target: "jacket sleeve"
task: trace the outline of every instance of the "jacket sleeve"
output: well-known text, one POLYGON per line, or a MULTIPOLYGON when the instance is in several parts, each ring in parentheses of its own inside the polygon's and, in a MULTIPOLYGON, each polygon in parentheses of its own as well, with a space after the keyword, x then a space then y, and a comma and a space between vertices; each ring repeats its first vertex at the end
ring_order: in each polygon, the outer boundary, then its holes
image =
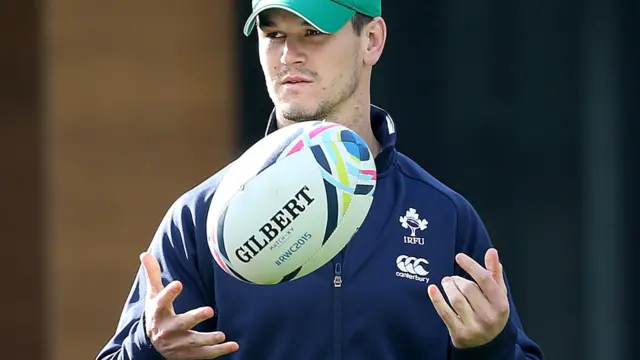
MULTIPOLYGON (((543 360, 544 358, 541 348, 525 334, 514 303, 508 281, 505 274, 505 282, 507 286, 510 306, 510 319, 501 333, 492 341, 482 346, 475 348, 463 349, 451 348, 451 360, 543 360)), ((484 224, 475 210, 466 200, 462 199, 458 204, 458 219, 457 228, 456 251, 467 254, 484 267, 484 257, 487 250, 493 246, 484 224)), ((470 279, 469 275, 456 264, 457 275, 470 279)))
MULTIPOLYGON (((183 282, 183 290, 174 302, 175 313, 181 313, 202 306, 213 306, 212 302, 207 297, 207 292, 198 270, 197 264, 195 225, 195 205, 191 205, 182 200, 178 200, 167 212, 149 246, 149 251, 157 258, 162 270, 162 279, 165 286, 174 279, 183 282)), ((146 335, 144 323, 144 306, 146 291, 146 282, 144 270, 140 267, 134 280, 122 311, 114 334, 97 356, 96 360, 162 360, 163 358, 155 349, 146 335)), ((213 331, 215 326, 212 319, 198 325, 195 329, 201 331, 213 331)))

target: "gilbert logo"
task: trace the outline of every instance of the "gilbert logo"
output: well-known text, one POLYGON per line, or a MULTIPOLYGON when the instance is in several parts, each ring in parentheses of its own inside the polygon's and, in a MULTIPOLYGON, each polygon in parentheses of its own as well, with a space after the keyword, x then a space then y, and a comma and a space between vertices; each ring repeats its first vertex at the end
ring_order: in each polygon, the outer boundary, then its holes
POLYGON ((418 230, 422 231, 427 228, 428 222, 426 219, 420 219, 419 215, 414 208, 410 208, 406 211, 405 216, 401 216, 399 220, 403 228, 411 230, 410 236, 404 236, 404 242, 410 244, 415 244, 424 245, 424 238, 416 236, 416 231, 418 230))
POLYGON ((430 273, 423 267, 429 264, 427 260, 422 258, 411 257, 406 255, 399 255, 396 260, 397 267, 399 271, 396 272, 396 276, 421 282, 429 282, 429 278, 425 276, 430 273))
MULTIPOLYGON (((305 185, 299 190, 266 222, 248 239, 244 243, 234 250, 237 259, 244 263, 249 263, 262 251, 266 248, 270 250, 280 247, 285 240, 291 235, 287 230, 295 219, 307 210, 315 200, 310 193, 310 189, 305 185)), ((309 241, 311 234, 305 234, 292 245, 298 244, 298 248, 289 250, 295 251, 309 241)), ((283 262, 287 259, 282 257, 278 258, 283 262)), ((275 263, 280 267, 281 263, 275 263)))

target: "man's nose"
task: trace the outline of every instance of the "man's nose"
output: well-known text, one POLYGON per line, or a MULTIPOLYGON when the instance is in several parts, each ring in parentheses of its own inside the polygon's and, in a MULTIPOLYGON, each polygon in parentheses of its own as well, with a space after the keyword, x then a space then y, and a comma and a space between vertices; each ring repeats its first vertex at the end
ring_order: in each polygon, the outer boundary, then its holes
POLYGON ((305 62, 305 55, 299 42, 293 39, 287 38, 283 47, 281 59, 281 63, 288 66, 293 65, 297 65, 301 64, 305 62))

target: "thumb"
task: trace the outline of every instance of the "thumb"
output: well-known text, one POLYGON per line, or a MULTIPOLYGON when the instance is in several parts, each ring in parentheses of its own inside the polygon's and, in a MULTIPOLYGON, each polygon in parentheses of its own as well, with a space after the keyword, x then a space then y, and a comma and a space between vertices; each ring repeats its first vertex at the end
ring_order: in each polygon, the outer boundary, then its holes
POLYGON ((507 293, 506 283, 505 282, 503 268, 502 264, 500 262, 497 250, 495 248, 491 248, 486 252, 485 257, 485 265, 486 269, 492 273, 492 276, 505 293, 507 293))
POLYGON ((151 298, 157 296, 158 293, 164 289, 164 286, 161 279, 161 271, 160 266, 156 258, 150 253, 145 252, 140 255, 140 260, 145 271, 146 277, 147 297, 151 298))

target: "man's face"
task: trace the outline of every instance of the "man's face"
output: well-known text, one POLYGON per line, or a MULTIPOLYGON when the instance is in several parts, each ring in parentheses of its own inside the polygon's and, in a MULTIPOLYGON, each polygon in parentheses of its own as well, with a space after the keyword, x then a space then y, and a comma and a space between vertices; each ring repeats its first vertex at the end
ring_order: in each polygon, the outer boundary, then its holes
POLYGON ((269 93, 278 113, 284 118, 291 121, 322 120, 331 114, 339 105, 352 96, 358 87, 363 63, 360 52, 362 42, 353 30, 349 21, 339 32, 332 34, 323 34, 297 16, 287 11, 274 9, 262 13, 258 22, 258 32, 260 60, 269 93))

